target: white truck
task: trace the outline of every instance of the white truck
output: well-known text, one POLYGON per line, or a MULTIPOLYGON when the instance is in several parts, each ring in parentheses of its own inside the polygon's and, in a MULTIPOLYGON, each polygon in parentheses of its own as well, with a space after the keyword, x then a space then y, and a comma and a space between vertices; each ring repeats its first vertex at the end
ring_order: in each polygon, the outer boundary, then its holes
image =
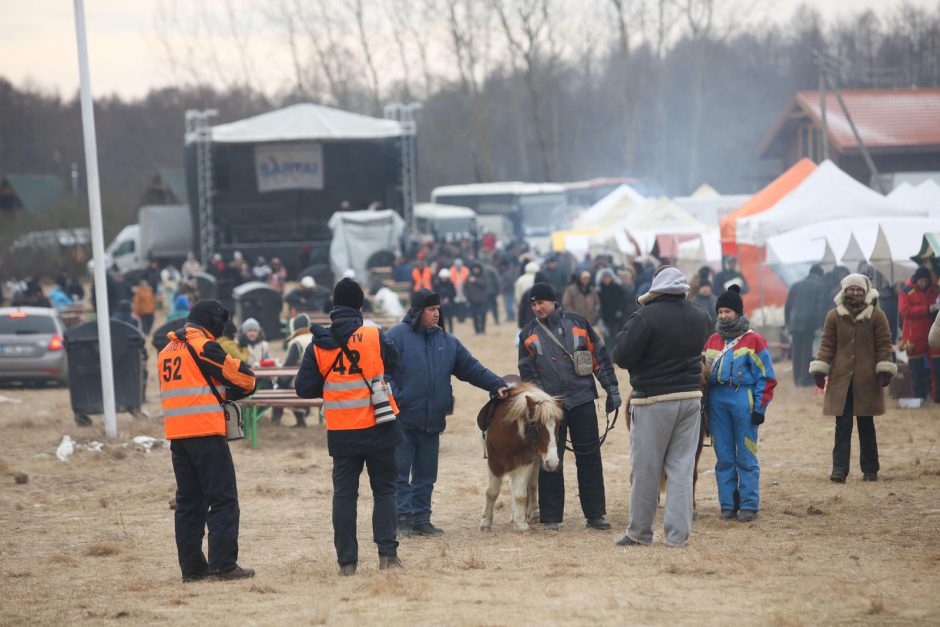
MULTIPOLYGON (((143 271, 151 260, 156 260, 162 265, 169 263, 180 264, 193 249, 193 230, 189 205, 154 205, 141 207, 138 212, 138 223, 129 225, 123 228, 107 248, 105 254, 106 268, 124 274, 132 274, 143 271)), ((90 271, 93 266, 93 259, 88 265, 90 271)))

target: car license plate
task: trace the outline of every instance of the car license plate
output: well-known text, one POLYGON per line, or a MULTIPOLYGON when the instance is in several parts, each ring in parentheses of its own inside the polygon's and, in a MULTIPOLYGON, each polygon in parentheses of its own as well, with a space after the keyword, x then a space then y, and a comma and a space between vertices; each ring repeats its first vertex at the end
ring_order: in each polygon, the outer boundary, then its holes
POLYGON ((31 346, 27 345, 0 345, 0 355, 19 355, 32 353, 35 349, 31 346))

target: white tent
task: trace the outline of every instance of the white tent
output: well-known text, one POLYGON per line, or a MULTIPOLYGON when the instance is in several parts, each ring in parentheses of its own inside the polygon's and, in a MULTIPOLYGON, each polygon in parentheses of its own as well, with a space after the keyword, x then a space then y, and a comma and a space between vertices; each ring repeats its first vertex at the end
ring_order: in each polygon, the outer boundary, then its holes
POLYGON ((657 236, 666 234, 679 235, 688 235, 701 234, 708 230, 707 226, 665 196, 655 200, 647 200, 646 205, 636 208, 623 218, 606 228, 603 233, 591 237, 591 251, 602 245, 607 246, 616 245, 619 251, 626 254, 635 254, 631 252, 638 249, 640 254, 650 253, 656 243, 657 236))
POLYGON ((838 168, 835 164, 827 160, 822 163, 794 189, 768 210, 737 220, 737 237, 738 243, 762 246, 773 236, 792 231, 809 223, 850 218, 876 217, 880 218, 926 216, 926 211, 899 207, 891 200, 863 185, 838 168))
POLYGON ((915 187, 908 182, 904 181, 887 194, 887 197, 897 202, 901 202, 910 192, 915 187))
POLYGON ((890 199, 900 206, 925 212, 932 218, 940 218, 940 185, 932 179, 928 179, 913 187, 907 182, 903 183, 889 194, 890 199))
POLYGON ((212 127, 212 141, 216 143, 256 143, 282 141, 323 140, 358 140, 392 138, 402 136, 401 124, 396 121, 365 116, 310 103, 302 103, 230 123, 212 127))
POLYGON ((924 233, 940 231, 940 219, 896 220, 884 221, 880 224, 875 243, 869 257, 869 262, 891 282, 898 282, 906 279, 912 274, 916 265, 910 258, 919 252, 924 233))
POLYGON ((637 208, 647 205, 649 200, 628 185, 624 184, 618 187, 582 213, 574 222, 574 228, 579 229, 602 228, 609 226, 628 216, 637 208))

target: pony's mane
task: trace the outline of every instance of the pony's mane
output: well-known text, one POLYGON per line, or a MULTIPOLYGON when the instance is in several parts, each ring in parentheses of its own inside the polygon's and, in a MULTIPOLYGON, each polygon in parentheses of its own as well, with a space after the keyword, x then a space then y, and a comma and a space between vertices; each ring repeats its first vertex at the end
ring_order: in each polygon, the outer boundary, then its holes
POLYGON ((525 382, 517 385, 511 389, 509 406, 504 418, 508 422, 524 422, 528 413, 528 408, 526 397, 530 397, 537 402, 541 402, 535 413, 536 419, 540 422, 553 417, 557 420, 561 420, 564 411, 557 399, 532 383, 525 382))

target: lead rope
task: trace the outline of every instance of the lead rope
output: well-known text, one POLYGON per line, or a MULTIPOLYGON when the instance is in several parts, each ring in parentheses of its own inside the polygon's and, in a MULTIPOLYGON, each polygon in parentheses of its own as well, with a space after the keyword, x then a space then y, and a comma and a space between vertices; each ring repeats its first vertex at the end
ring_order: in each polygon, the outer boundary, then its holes
POLYGON ((565 445, 565 449, 575 454, 589 454, 599 450, 606 440, 609 433, 615 428, 616 422, 619 416, 619 406, 614 412, 613 420, 610 419, 610 414, 605 413, 606 423, 605 431, 603 435, 599 437, 596 443, 592 444, 589 450, 575 451, 575 444, 570 437, 570 433, 566 436, 565 445), (569 441, 571 444, 570 448, 568 445, 569 441))

